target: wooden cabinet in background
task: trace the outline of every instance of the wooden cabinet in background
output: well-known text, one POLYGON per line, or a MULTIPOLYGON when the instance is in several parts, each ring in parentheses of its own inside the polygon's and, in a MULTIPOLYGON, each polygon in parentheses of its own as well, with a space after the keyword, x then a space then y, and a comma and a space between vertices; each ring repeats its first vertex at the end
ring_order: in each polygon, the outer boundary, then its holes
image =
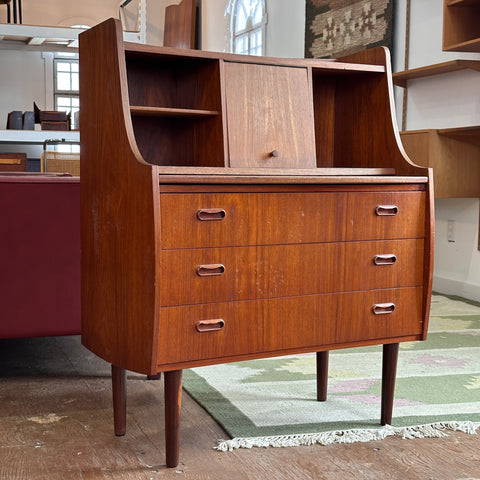
POLYGON ((380 48, 336 61, 271 59, 123 43, 119 21, 109 20, 80 35, 82 242, 82 343, 112 365, 116 435, 125 433, 125 369, 152 375, 165 371, 165 407, 167 466, 178 464, 181 373, 184 368, 287 354, 318 352, 319 399, 325 399, 328 350, 382 343, 384 350, 381 424, 391 422, 398 342, 425 339, 427 334, 433 263, 433 193, 431 169, 416 166, 403 154, 394 120, 389 52, 380 48))
POLYGON ((480 0, 444 0, 443 17, 443 51, 480 52, 480 0))
POLYGON ((401 132, 402 142, 407 153, 412 159, 420 165, 433 168, 435 191, 436 198, 480 198, 480 127, 467 127, 465 128, 435 129, 410 131, 401 132))

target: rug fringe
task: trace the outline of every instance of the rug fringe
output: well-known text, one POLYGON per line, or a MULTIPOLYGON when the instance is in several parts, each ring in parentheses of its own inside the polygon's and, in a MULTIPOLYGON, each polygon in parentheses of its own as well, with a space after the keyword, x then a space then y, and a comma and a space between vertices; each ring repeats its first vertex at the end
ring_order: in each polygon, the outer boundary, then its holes
POLYGON ((461 422, 455 421, 449 421, 422 425, 403 427, 393 427, 389 425, 380 428, 364 429, 340 430, 317 433, 259 437, 243 438, 234 438, 230 440, 219 440, 217 446, 213 448, 220 451, 232 451, 238 448, 269 447, 285 447, 316 444, 325 445, 337 443, 346 443, 367 442, 375 440, 380 440, 390 436, 399 436, 404 439, 423 438, 439 438, 449 436, 443 430, 460 431, 469 434, 476 434, 477 429, 480 427, 480 423, 465 421, 461 422))

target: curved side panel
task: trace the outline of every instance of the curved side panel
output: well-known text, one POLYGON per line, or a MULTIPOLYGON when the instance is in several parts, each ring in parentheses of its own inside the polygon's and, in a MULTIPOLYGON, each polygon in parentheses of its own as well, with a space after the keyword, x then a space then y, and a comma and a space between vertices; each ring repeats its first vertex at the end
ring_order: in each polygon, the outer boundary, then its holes
POLYGON ((380 47, 339 59, 343 62, 360 63, 385 66, 385 73, 379 74, 348 76, 338 82, 336 88, 335 103, 336 107, 335 118, 336 141, 335 146, 335 166, 364 167, 394 167, 396 175, 427 175, 427 170, 414 164, 408 157, 404 150, 396 122, 390 56, 388 49, 380 47))
POLYGON ((144 373, 152 373, 152 342, 154 337, 155 279, 155 212, 158 207, 158 182, 152 181, 157 170, 143 162, 135 143, 129 110, 122 32, 119 21, 110 19, 80 35, 81 147, 81 209, 82 287, 82 342, 96 354, 119 367, 144 373))

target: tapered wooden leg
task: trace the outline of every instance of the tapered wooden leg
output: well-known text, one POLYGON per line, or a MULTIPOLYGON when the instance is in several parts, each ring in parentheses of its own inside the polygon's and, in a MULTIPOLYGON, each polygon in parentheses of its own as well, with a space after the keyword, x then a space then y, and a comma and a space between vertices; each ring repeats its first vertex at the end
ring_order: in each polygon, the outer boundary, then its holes
POLYGON ((175 371, 169 371, 164 373, 165 401, 165 432, 166 454, 166 461, 167 467, 177 467, 179 460, 179 443, 180 421, 181 401, 182 379, 182 369, 175 371))
POLYGON ((317 401, 326 401, 327 397, 328 379, 329 351, 324 351, 320 352, 317 352, 316 357, 317 387, 317 401))
POLYGON ((122 368, 116 366, 112 364, 111 366, 112 376, 113 409, 114 415, 114 431, 116 436, 123 436, 126 431, 126 371, 122 368))
POLYGON ((397 365, 399 346, 398 342, 393 344, 387 344, 383 345, 382 383, 381 410, 381 425, 391 424, 392 420, 392 416, 397 365))

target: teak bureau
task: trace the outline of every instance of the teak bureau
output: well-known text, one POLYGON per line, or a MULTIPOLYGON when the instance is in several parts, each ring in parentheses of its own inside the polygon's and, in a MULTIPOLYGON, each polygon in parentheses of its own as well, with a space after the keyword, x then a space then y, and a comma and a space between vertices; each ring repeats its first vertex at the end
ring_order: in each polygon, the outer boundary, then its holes
POLYGON ((391 422, 398 342, 426 339, 432 279, 433 239, 433 190, 431 169, 416 167, 404 154, 395 122, 389 54, 383 47, 337 61, 261 58, 123 43, 120 23, 112 18, 80 35, 81 121, 82 335, 84 345, 112 364, 115 428, 117 435, 125 433, 125 369, 152 375, 165 371, 165 390, 167 466, 177 466, 182 368, 304 352, 317 352, 318 400, 326 399, 328 350, 372 344, 384 344, 381 423, 391 422))

